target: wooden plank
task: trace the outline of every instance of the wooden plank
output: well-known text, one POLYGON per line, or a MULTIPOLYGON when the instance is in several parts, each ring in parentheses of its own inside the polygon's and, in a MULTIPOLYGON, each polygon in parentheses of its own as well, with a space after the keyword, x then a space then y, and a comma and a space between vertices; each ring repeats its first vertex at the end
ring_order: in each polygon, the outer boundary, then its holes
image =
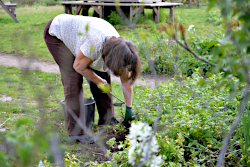
MULTIPOLYGON (((139 3, 151 3, 158 2, 162 2, 162 0, 116 0, 118 1, 114 0, 94 0, 97 2, 108 2, 117 3, 115 2, 121 3, 119 2, 125 3, 129 3, 127 2, 132 3, 134 2, 139 3)), ((90 2, 92 2, 90 1, 95 2, 93 0, 85 0, 83 1, 90 2)))
POLYGON ((87 6, 91 6, 98 13, 100 18, 102 18, 103 17, 104 9, 105 6, 129 6, 130 8, 130 17, 129 19, 131 24, 133 20, 133 17, 138 11, 140 7, 146 7, 153 8, 153 12, 155 21, 158 22, 160 21, 160 7, 166 8, 170 8, 170 17, 173 22, 174 20, 174 11, 176 6, 180 6, 184 4, 180 3, 172 3, 166 2, 148 3, 108 3, 100 3, 91 1, 87 2, 79 1, 65 1, 61 2, 58 2, 64 5, 74 5, 79 6, 77 5, 87 6), (97 7, 100 6, 99 8, 97 7))
POLYGON ((59 2, 60 4, 64 4, 81 5, 88 5, 105 6, 135 6, 133 7, 140 6, 151 6, 149 7, 160 6, 162 7, 167 6, 171 7, 174 6, 180 6, 184 4, 180 3, 171 3, 167 2, 151 3, 103 3, 91 2, 75 1, 62 1, 64 2, 59 2))
POLYGON ((19 23, 19 22, 13 13, 12 14, 9 10, 1 0, 0 0, 0 4, 4 9, 15 21, 15 22, 19 23))

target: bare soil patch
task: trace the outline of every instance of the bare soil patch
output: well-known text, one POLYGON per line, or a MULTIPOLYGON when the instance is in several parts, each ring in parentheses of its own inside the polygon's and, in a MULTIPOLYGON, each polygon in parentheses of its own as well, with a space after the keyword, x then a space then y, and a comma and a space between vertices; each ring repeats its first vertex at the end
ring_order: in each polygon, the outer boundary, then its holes
MULTIPOLYGON (((7 66, 13 66, 22 69, 28 69, 41 71, 51 73, 60 73, 60 71, 58 65, 54 62, 50 62, 38 61, 37 59, 33 58, 27 58, 20 56, 16 56, 16 55, 1 53, 0 51, 0 65, 7 66)), ((141 74, 138 78, 135 83, 137 85, 142 85, 150 87, 154 87, 156 78, 149 74, 141 74), (142 76, 143 80, 141 78, 142 76)), ((169 79, 164 75, 158 75, 157 78, 157 82, 167 82, 169 79)), ((112 76, 112 81, 120 83, 120 79, 118 77, 114 76, 112 76)))

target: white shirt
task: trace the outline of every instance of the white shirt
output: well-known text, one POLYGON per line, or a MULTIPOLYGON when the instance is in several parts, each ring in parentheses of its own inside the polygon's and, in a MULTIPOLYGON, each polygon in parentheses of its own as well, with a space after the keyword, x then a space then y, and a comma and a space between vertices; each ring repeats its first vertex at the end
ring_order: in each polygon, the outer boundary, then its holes
POLYGON ((86 16, 76 15, 64 14, 60 14, 54 18, 49 29, 49 35, 55 36, 63 42, 69 49, 76 58, 76 56, 80 49, 84 55, 89 58, 93 61, 89 66, 91 68, 98 71, 104 72, 108 71, 108 68, 104 66, 104 61, 102 57, 102 50, 104 42, 106 37, 110 37, 112 36, 119 37, 119 34, 111 24, 104 20, 99 18, 86 16))

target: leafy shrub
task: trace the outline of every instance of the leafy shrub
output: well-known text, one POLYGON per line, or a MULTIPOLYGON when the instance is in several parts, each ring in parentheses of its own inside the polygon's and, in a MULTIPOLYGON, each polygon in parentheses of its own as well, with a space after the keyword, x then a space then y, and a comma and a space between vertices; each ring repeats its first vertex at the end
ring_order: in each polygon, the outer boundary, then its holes
MULTIPOLYGON (((177 45, 174 40, 158 39, 158 41, 154 43, 148 44, 150 46, 147 46, 149 53, 154 64, 155 69, 158 74, 165 74, 171 76, 175 74, 181 73, 185 75, 191 76, 193 72, 194 72, 196 68, 199 68, 204 73, 213 71, 213 67, 196 58, 183 48, 177 47, 177 45)), ((216 43, 213 39, 205 37, 200 37, 196 38, 191 38, 190 40, 191 46, 194 51, 212 62, 214 61, 212 56, 211 53, 212 49, 215 47, 216 43)), ((143 71, 146 72, 151 72, 151 69, 148 65, 148 64, 143 67, 143 71)), ((143 50, 139 52, 143 52, 143 50)), ((144 55, 140 55, 141 57, 144 55)), ((138 48, 141 49, 141 47, 138 48)))
MULTIPOLYGON (((162 84, 159 88, 151 89, 145 88, 144 93, 135 91, 134 100, 138 107, 137 111, 141 117, 141 121, 146 122, 153 125, 160 110, 161 114, 161 118, 158 124, 159 130, 157 133, 157 138, 160 144, 160 152, 166 164, 183 165, 187 163, 191 166, 199 165, 212 166, 215 164, 222 142, 222 138, 236 115, 239 102, 236 98, 229 102, 227 101, 229 88, 217 83, 222 80, 222 75, 207 75, 205 79, 200 73, 198 68, 192 76, 193 79, 187 78, 181 84, 177 81, 170 81, 166 84, 162 84), (220 87, 220 91, 216 90, 220 87)), ((234 153, 227 158, 228 164, 235 164, 240 160, 234 146, 239 140, 239 136, 235 136, 230 142, 228 152, 232 152, 234 153)), ((225 81, 226 85, 230 82, 238 82, 234 79, 233 81, 225 81)))
MULTIPOLYGON (((155 123, 157 123, 158 130, 155 134, 159 148, 158 155, 161 155, 163 160, 163 166, 214 166, 216 162, 222 144, 222 140, 234 118, 237 113, 239 103, 238 99, 240 95, 228 102, 229 90, 228 84, 238 82, 234 77, 231 81, 223 80, 223 74, 215 75, 207 73, 206 77, 201 75, 198 68, 191 78, 184 78, 181 84, 177 81, 169 81, 155 88, 135 89, 134 100, 136 111, 140 116, 140 121, 150 124, 153 128, 155 123), (161 114, 159 122, 155 121, 159 114, 161 114)), ((94 162, 90 162, 91 166, 110 167, 116 166, 117 163, 120 166, 130 166, 128 158, 129 151, 132 146, 133 141, 127 140, 119 143, 118 148, 123 150, 112 154, 112 162, 105 162, 101 164, 94 162)), ((230 140, 226 157, 225 166, 238 166, 245 163, 240 149, 235 146, 239 145, 239 136, 241 124, 230 140)), ((143 133, 141 131, 135 134, 143 133)))
POLYGON ((222 17, 219 9, 218 11, 214 11, 208 12, 207 16, 206 17, 206 21, 215 25, 221 25, 222 21, 222 17))
POLYGON ((107 21, 111 24, 113 25, 124 24, 124 19, 115 11, 111 11, 110 15, 108 17, 107 21))

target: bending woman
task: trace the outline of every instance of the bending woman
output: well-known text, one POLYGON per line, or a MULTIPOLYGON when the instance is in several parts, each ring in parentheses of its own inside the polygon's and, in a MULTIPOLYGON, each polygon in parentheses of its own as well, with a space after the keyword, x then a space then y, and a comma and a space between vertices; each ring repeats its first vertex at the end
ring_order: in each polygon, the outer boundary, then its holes
POLYGON ((118 33, 112 25, 102 19, 94 17, 64 14, 60 14, 48 22, 44 30, 44 38, 48 48, 58 66, 59 65, 62 83, 64 88, 65 101, 66 105, 66 116, 67 132, 70 139, 88 142, 92 142, 92 140, 88 140, 87 136, 84 131, 72 116, 71 110, 85 125, 83 101, 83 90, 82 86, 84 77, 88 80, 91 92, 96 102, 99 118, 98 124, 103 125, 107 124, 118 123, 114 115, 113 100, 110 94, 111 88, 110 70, 115 75, 120 77, 122 85, 124 97, 126 105, 125 124, 134 119, 134 116, 132 110, 132 85, 140 72, 141 68, 141 64, 137 49, 134 43, 125 39, 124 37, 120 37, 118 33))

